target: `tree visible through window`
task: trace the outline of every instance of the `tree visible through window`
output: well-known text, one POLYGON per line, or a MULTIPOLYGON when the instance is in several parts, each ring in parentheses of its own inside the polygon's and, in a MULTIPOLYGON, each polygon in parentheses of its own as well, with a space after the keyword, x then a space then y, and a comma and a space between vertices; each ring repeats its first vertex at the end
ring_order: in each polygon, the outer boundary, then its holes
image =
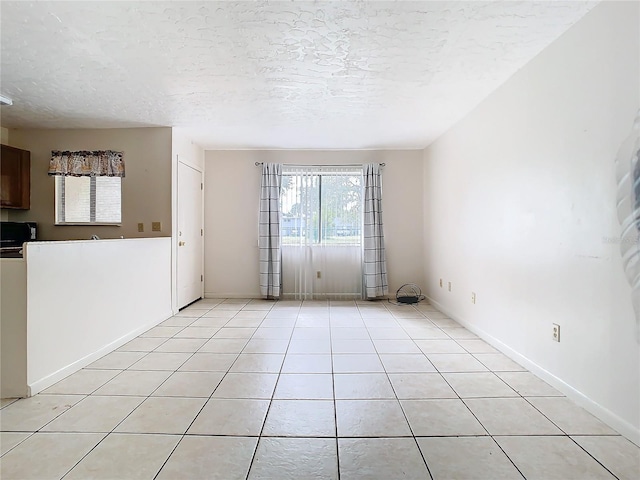
POLYGON ((282 216, 281 231, 283 244, 359 245, 361 241, 362 219, 362 169, 344 168, 325 169, 295 169, 283 172, 282 183, 281 208, 282 216))
POLYGON ((96 176, 90 177, 56 176, 55 184, 56 212, 56 224, 60 225, 69 224, 121 224, 121 177, 96 176))

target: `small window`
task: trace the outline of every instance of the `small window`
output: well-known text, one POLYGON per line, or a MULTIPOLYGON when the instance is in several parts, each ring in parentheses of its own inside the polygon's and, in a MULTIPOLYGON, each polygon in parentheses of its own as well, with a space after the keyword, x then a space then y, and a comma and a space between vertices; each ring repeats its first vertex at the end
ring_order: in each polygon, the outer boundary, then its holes
POLYGON ((121 178, 104 176, 89 177, 55 176, 55 197, 56 225, 76 224, 121 224, 121 178))

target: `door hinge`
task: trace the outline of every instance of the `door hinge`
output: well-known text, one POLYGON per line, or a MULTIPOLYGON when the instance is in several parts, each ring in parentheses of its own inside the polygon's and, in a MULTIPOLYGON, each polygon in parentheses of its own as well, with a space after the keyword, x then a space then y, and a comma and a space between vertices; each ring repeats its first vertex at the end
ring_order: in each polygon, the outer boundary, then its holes
POLYGON ((201 283, 203 280, 203 275, 201 275, 201 283))
POLYGON ((201 236, 203 236, 203 229, 201 229, 201 236))
POLYGON ((203 183, 201 183, 201 190, 203 190, 203 183))

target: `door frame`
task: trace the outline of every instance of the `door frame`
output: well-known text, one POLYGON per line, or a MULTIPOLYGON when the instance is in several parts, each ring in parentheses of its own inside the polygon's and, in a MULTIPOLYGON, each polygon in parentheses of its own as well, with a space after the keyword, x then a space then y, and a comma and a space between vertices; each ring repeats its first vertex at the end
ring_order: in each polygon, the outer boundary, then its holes
MULTIPOLYGON (((179 163, 194 169, 200 173, 201 183, 201 199, 202 205, 200 222, 204 233, 204 168, 196 163, 190 162, 187 155, 174 154, 172 160, 172 225, 171 260, 171 306, 173 314, 177 314, 179 310, 178 303, 178 288, 177 281, 178 259, 178 201, 179 197, 178 184, 178 173, 179 163)), ((204 234, 203 232, 201 246, 201 260, 202 258, 201 269, 202 275, 204 275, 204 234)), ((201 298, 204 298, 204 279, 201 283, 201 298)))

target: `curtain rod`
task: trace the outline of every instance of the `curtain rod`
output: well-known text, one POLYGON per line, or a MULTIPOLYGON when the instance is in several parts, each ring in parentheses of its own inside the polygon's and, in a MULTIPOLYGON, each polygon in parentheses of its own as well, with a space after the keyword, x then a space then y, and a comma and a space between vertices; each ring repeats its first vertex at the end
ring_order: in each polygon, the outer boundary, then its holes
MULTIPOLYGON (((283 164, 283 166, 292 167, 362 167, 364 164, 330 164, 320 165, 316 164, 312 165, 294 164, 283 164)), ((255 166, 259 166, 263 165, 263 162, 255 162, 255 166)), ((378 164, 383 167, 387 164, 383 163, 378 164)))

